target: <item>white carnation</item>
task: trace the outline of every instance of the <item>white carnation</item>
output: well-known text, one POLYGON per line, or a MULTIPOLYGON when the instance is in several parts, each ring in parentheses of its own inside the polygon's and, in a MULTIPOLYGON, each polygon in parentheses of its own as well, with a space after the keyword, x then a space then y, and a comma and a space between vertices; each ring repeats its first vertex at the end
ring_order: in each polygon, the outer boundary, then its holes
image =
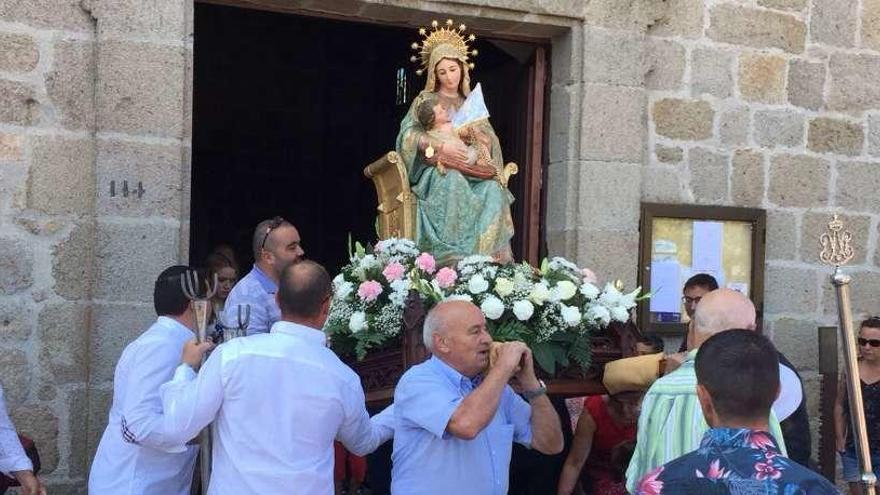
POLYGON ((339 273, 336 277, 335 276, 332 282, 334 287, 338 287, 344 282, 344 278, 343 274, 339 273))
POLYGON ((496 320, 503 315, 505 308, 503 302, 495 296, 487 296, 480 307, 487 319, 496 320))
POLYGON ((593 283, 585 282, 580 286, 580 292, 585 298, 589 300, 593 300, 599 296, 600 292, 599 288, 592 284, 593 283))
POLYGON ((562 280, 556 284, 560 300, 565 301, 573 297, 577 292, 577 288, 574 283, 566 280, 562 280))
POLYGON ((349 329, 354 333, 364 330, 368 329, 368 324, 367 320, 366 315, 363 311, 358 311, 353 313, 349 321, 349 329))
POLYGON ((538 305, 541 305, 545 302, 551 297, 551 293, 549 289, 545 283, 541 282, 534 285, 529 295, 529 300, 538 305))
POLYGON ((473 294, 480 294, 488 290, 489 284, 487 280, 481 275, 477 274, 470 278, 468 285, 468 290, 473 294))
POLYGON ((619 305, 629 309, 636 305, 636 298, 641 290, 641 287, 636 288, 636 289, 629 293, 622 295, 619 305))
POLYGON ((534 306, 530 301, 526 300, 520 300, 513 303, 513 312, 517 319, 521 321, 525 321, 529 320, 532 316, 534 312, 534 306))
POLYGON ((622 306, 615 306, 610 309, 610 315, 612 320, 620 322, 626 322, 629 318, 629 314, 628 309, 622 306))
POLYGON ((342 300, 346 299, 354 290, 354 284, 350 282, 343 281, 340 285, 336 287, 335 295, 337 299, 342 300))
POLYGON ((573 306, 561 305, 561 310, 560 312, 563 320, 569 327, 573 327, 579 325, 581 321, 582 316, 580 311, 577 307, 573 306))
POLYGON ((611 315, 608 309, 601 305, 596 304, 591 306, 590 306, 586 314, 586 319, 593 322, 597 323, 601 326, 606 326, 610 323, 611 319, 611 315))
POLYGON ((608 283, 605 287, 601 295, 597 301, 607 307, 612 307, 620 305, 623 295, 612 284, 608 283))

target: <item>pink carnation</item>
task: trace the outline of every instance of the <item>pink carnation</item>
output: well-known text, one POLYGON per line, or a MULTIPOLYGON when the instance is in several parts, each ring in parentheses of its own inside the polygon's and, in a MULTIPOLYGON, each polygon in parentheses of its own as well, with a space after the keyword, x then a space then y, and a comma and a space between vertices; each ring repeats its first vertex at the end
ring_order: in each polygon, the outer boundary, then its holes
POLYGON ((358 295, 363 301, 368 302, 374 301, 383 291, 382 285, 378 282, 372 280, 361 283, 358 289, 358 295))
POLYGON ((403 277, 405 270, 404 266, 398 262, 394 261, 396 262, 389 263, 382 272, 386 279, 390 282, 394 281, 399 280, 403 277))
POLYGON ((436 268, 436 264, 435 260, 433 256, 427 253, 422 253, 417 257, 415 261, 418 268, 429 274, 433 274, 436 268))
POLYGON ((452 269, 447 267, 443 267, 436 273, 435 279, 440 287, 444 289, 451 287, 457 279, 457 273, 452 269))
POLYGON ((588 268, 583 268, 582 273, 583 281, 589 283, 596 284, 598 280, 594 272, 588 268))

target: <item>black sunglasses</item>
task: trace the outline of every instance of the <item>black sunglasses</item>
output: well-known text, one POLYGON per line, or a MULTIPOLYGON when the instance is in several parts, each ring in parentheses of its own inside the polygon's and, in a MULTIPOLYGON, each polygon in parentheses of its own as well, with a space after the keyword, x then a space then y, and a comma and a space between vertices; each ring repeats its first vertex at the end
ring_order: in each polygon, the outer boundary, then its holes
POLYGON ((267 241, 268 237, 272 231, 287 222, 284 218, 280 216, 275 216, 271 221, 267 228, 261 243, 260 250, 265 249, 265 245, 267 241))
POLYGON ((858 338, 857 341, 859 345, 859 346, 863 346, 870 345, 870 346, 875 348, 880 347, 880 339, 872 339, 858 338))

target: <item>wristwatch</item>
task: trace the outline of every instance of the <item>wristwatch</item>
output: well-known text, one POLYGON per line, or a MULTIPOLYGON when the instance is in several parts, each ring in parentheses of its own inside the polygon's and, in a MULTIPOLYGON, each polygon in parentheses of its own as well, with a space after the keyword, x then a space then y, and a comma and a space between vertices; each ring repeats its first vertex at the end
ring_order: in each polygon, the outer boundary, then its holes
POLYGON ((539 388, 534 390, 527 391, 523 391, 521 395, 526 401, 530 402, 534 399, 546 394, 547 390, 545 383, 539 379, 539 388))

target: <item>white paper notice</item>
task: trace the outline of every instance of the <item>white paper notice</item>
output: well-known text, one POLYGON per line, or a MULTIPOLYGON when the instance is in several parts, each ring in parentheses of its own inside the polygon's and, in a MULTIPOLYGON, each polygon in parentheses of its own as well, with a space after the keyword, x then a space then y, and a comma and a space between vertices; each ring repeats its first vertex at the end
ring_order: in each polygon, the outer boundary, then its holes
POLYGON ((708 273, 714 275, 716 278, 723 273, 722 260, 723 225, 721 222, 712 222, 694 221, 693 226, 692 257, 692 273, 708 273))
POLYGON ((680 266, 678 262, 674 260, 652 261, 651 266, 650 286, 652 293, 650 300, 650 312, 679 313, 681 307, 680 266))

